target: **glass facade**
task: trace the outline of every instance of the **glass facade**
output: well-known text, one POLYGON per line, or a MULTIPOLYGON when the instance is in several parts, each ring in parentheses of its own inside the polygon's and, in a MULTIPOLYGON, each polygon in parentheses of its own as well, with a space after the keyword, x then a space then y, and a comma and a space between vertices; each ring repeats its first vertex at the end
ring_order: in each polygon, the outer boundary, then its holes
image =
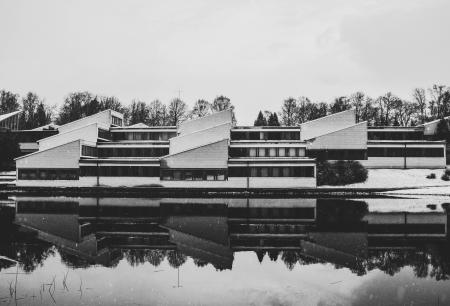
POLYGON ((18 176, 20 180, 79 180, 79 169, 42 169, 44 168, 39 169, 33 168, 35 169, 26 168, 28 169, 22 169, 18 168, 18 176))
POLYGON ((82 145, 82 156, 97 157, 98 155, 98 151, 96 147, 89 146, 83 145, 82 145))
POLYGON ((121 118, 114 116, 112 116, 112 124, 118 126, 122 126, 123 124, 123 120, 121 118))
POLYGON ((169 154, 169 147, 163 148, 140 148, 132 147, 130 148, 98 148, 99 157, 160 157, 169 154))
POLYGON ((424 138, 423 131, 370 131, 369 129, 368 134, 368 140, 423 140, 424 138))
POLYGON ((367 150, 345 150, 333 149, 331 150, 308 150, 307 153, 308 157, 315 158, 321 160, 367 160, 367 150))
POLYGON ((230 177, 314 177, 314 166, 306 166, 284 167, 255 167, 230 167, 228 173, 230 177))
POLYGON ((137 141, 148 140, 163 141, 167 141, 171 138, 176 136, 177 135, 176 131, 170 132, 147 131, 143 132, 133 132, 127 131, 125 132, 114 132, 112 133, 114 142, 115 141, 137 141))
POLYGON ((444 148, 422 148, 418 147, 414 148, 408 147, 406 149, 403 147, 368 147, 368 157, 427 157, 444 157, 444 148))
POLYGON ((305 148, 279 148, 275 147, 265 148, 235 148, 231 147, 229 150, 229 155, 231 158, 248 157, 305 157, 305 148))
POLYGON ((257 131, 239 130, 231 131, 231 140, 300 140, 300 131, 257 131))
POLYGON ((85 176, 116 177, 159 177, 160 173, 158 166, 98 166, 100 167, 92 166, 80 166, 80 176, 85 176))
POLYGON ((222 181, 227 180, 227 169, 165 169, 161 171, 160 180, 172 180, 201 181, 222 181))

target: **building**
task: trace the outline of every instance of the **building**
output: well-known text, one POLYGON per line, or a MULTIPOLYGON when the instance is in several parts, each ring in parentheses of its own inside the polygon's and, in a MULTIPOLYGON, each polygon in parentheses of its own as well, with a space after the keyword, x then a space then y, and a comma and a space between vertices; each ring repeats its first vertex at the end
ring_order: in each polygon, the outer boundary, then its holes
POLYGON ((10 113, 4 114, 0 114, 0 129, 17 130, 19 129, 19 123, 20 119, 21 111, 15 111, 10 113))
POLYGON ((421 138, 423 128, 392 129, 401 134, 400 138, 388 128, 368 129, 366 122, 356 123, 354 110, 349 110, 307 122, 297 127, 255 127, 233 126, 231 111, 227 110, 201 118, 184 122, 178 127, 149 127, 143 124, 123 127, 123 115, 110 109, 97 114, 57 127, 57 134, 38 140, 38 151, 16 159, 18 186, 152 186, 198 188, 292 188, 316 186, 316 159, 335 160, 358 160, 370 168, 445 168, 445 142, 411 138, 421 138))

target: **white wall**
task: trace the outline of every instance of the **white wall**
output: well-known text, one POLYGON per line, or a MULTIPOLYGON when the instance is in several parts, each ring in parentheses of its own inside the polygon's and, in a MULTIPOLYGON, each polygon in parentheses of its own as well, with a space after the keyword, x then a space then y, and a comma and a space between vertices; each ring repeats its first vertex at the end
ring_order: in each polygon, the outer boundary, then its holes
POLYGON ((53 148, 45 151, 40 151, 21 157, 16 160, 16 165, 17 169, 24 168, 78 168, 79 161, 80 155, 80 141, 76 140, 66 144, 59 146, 53 148))
POLYGON ((367 122, 363 122, 331 133, 322 136, 318 136, 308 147, 308 149, 367 149, 367 122))
POLYGON ((44 150, 80 139, 87 141, 93 142, 97 143, 98 133, 98 124, 92 122, 92 124, 73 130, 71 130, 62 134, 60 133, 50 137, 42 139, 38 141, 39 145, 39 149, 40 151, 44 150))
MULTIPOLYGON (((80 128, 90 124, 97 123, 108 126, 109 127, 111 123, 111 110, 106 110, 96 114, 65 124, 58 127, 59 134, 64 133, 65 133, 71 130, 80 128)), ((117 117, 123 118, 123 115, 119 113, 115 112, 114 112, 117 117)))
POLYGON ((231 123, 226 123, 224 124, 218 125, 207 129, 192 133, 172 138, 170 140, 169 154, 175 154, 191 149, 222 140, 230 138, 230 133, 231 123))
POLYGON ((181 136, 183 135, 194 132, 209 128, 213 126, 219 125, 227 123, 232 123, 232 115, 231 110, 227 110, 216 113, 200 118, 183 122, 180 126, 178 130, 181 136))
POLYGON ((348 110, 338 113, 334 114, 314 120, 301 124, 300 129, 301 127, 300 139, 303 141, 341 129, 356 124, 355 110, 348 110))
POLYGON ((176 154, 174 155, 170 155, 161 159, 161 167, 176 168, 227 168, 228 162, 228 140, 226 139, 221 141, 203 146, 176 154))

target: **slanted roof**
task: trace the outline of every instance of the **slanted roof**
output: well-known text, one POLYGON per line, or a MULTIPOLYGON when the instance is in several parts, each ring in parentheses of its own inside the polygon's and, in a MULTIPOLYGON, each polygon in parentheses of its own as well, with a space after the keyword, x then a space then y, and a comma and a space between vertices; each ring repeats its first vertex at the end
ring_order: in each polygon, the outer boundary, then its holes
POLYGON ((447 120, 450 119, 450 116, 447 116, 440 119, 437 119, 432 121, 421 124, 418 126, 424 126, 436 123, 443 119, 447 120))
POLYGON ((54 129, 56 130, 59 126, 55 124, 52 123, 42 126, 32 129, 32 131, 41 131, 45 130, 54 129))
POLYGON ((18 110, 20 111, 16 111, 9 113, 0 115, 0 121, 2 121, 8 118, 13 117, 13 116, 18 114, 22 112, 23 111, 18 110))

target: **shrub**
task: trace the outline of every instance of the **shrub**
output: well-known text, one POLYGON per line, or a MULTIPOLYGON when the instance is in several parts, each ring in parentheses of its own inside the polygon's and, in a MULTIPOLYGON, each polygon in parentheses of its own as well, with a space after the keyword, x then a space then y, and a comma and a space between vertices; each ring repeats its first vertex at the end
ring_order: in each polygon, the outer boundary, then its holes
POLYGON ((450 179, 450 175, 446 173, 444 173, 441 177, 441 179, 445 181, 449 181, 450 179))
POLYGON ((367 180, 368 175, 368 171, 359 162, 355 161, 345 161, 341 160, 333 163, 330 163, 326 161, 322 161, 318 162, 317 167, 317 185, 345 185, 353 183, 363 182, 367 180))
POLYGON ((425 177, 428 179, 435 179, 436 178, 436 174, 435 173, 431 173, 425 177))
POLYGON ((444 174, 448 176, 450 176, 450 168, 446 168, 444 171, 444 174))

